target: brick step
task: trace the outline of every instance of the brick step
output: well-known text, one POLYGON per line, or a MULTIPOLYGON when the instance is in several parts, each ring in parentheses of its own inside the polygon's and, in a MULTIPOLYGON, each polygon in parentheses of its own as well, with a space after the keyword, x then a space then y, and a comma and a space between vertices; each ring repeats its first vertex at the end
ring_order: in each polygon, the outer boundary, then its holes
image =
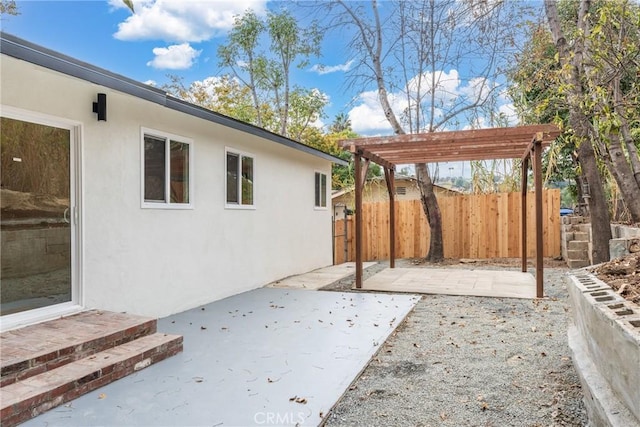
POLYGON ((40 374, 0 388, 1 416, 3 427, 13 426, 26 421, 54 407, 58 406, 141 369, 181 352, 184 343, 181 336, 156 333, 136 339, 40 374))
POLYGON ((96 353, 154 333, 158 330, 156 319, 127 314, 93 310, 2 333, 0 339, 2 350, 0 354, 0 388, 5 386, 89 356, 96 353))

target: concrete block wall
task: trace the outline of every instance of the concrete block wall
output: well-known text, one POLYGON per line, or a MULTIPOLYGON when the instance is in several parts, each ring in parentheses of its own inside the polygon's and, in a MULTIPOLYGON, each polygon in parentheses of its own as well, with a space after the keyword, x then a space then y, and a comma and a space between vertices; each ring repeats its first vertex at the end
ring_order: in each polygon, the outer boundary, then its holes
POLYGON ((561 232, 561 248, 562 256, 570 268, 581 268, 592 264, 591 235, 591 229, 590 224, 584 223, 585 218, 577 216, 566 216, 562 217, 561 232))
POLYGON ((581 379, 585 396, 585 402, 591 425, 604 426, 640 426, 640 307, 624 299, 613 291, 610 287, 590 274, 583 272, 575 275, 570 275, 568 281, 569 293, 573 310, 572 315, 573 324, 569 331, 569 343, 573 353, 574 363, 581 379))
POLYGON ((46 228, 32 228, 16 230, 4 230, 0 231, 1 271, 1 277, 5 279, 23 277, 31 275, 49 272, 68 267, 70 263, 70 235, 68 227, 48 227, 46 228))
POLYGON ((611 224, 612 238, 609 245, 610 249, 610 259, 614 259, 622 257, 631 253, 635 253, 640 252, 640 228, 627 226, 618 224, 611 224))

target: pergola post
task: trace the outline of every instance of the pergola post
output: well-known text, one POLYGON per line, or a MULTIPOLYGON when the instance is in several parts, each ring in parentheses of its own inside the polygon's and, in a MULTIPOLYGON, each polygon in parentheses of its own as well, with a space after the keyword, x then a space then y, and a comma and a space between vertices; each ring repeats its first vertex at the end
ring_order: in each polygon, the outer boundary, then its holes
POLYGON ((529 157, 529 153, 527 152, 522 159, 521 197, 521 250, 522 272, 527 272, 527 195, 528 179, 529 157))
POLYGON ((542 148, 541 144, 542 136, 538 134, 534 142, 533 159, 534 180, 535 190, 535 202, 536 206, 535 210, 536 232, 536 294, 537 298, 543 298, 544 294, 543 283, 543 236, 542 215, 543 217, 542 204, 543 201, 542 196, 542 148))
POLYGON ((362 286, 363 269, 362 260, 362 188, 363 184, 361 181, 361 156, 359 152, 355 152, 354 155, 355 169, 354 173, 355 177, 355 208, 356 212, 355 219, 355 259, 356 267, 355 279, 356 288, 360 289, 362 286))
POLYGON ((351 152, 354 156, 355 168, 354 172, 355 178, 355 207, 356 211, 355 220, 355 247, 356 252, 355 256, 356 270, 356 275, 355 280, 357 290, 358 289, 362 288, 363 274, 362 245, 363 207, 362 196, 370 159, 365 159, 365 166, 362 165, 362 153, 353 146, 351 152))
POLYGON ((390 258, 389 260, 390 264, 390 268, 395 268, 395 194, 394 171, 392 168, 386 168, 385 166, 384 170, 387 187, 389 198, 389 232, 390 258))
POLYGON ((527 272, 527 200, 528 172, 530 157, 531 159, 534 177, 535 205, 536 243, 535 265, 536 273, 536 297, 541 299, 544 295, 544 280, 543 276, 544 272, 543 261, 543 231, 542 218, 543 214, 542 209, 542 150, 543 134, 538 131, 529 145, 522 158, 522 263, 522 271, 527 272))

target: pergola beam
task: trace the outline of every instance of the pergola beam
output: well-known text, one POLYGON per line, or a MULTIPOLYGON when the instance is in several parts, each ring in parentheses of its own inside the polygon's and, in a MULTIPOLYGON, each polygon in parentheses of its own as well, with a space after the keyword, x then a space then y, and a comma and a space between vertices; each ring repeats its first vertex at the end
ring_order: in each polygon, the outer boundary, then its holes
MULTIPOLYGON (((358 138, 342 140, 339 144, 343 148, 348 148, 351 144, 356 145, 361 148, 367 147, 368 149, 371 145, 384 144, 419 143, 441 141, 449 144, 463 142, 470 143, 477 142, 506 141, 510 138, 517 138, 517 140, 524 140, 525 145, 530 141, 531 135, 541 132, 544 134, 549 134, 551 140, 555 138, 552 134, 560 133, 556 125, 550 124, 545 124, 541 125, 533 125, 502 128, 479 129, 452 131, 397 135, 391 136, 358 138)), ((519 152, 517 158, 523 153, 519 152)))

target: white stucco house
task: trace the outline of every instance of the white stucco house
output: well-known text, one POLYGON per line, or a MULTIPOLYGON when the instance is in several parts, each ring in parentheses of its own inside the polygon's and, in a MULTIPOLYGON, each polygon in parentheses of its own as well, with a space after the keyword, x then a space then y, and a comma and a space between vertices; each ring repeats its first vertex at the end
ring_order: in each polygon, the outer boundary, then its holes
POLYGON ((264 285, 278 279, 326 266, 332 263, 330 180, 332 163, 345 164, 342 160, 289 139, 174 98, 160 90, 3 33, 0 40, 0 115, 2 119, 2 238, 2 328, 90 308, 161 317, 264 285))

